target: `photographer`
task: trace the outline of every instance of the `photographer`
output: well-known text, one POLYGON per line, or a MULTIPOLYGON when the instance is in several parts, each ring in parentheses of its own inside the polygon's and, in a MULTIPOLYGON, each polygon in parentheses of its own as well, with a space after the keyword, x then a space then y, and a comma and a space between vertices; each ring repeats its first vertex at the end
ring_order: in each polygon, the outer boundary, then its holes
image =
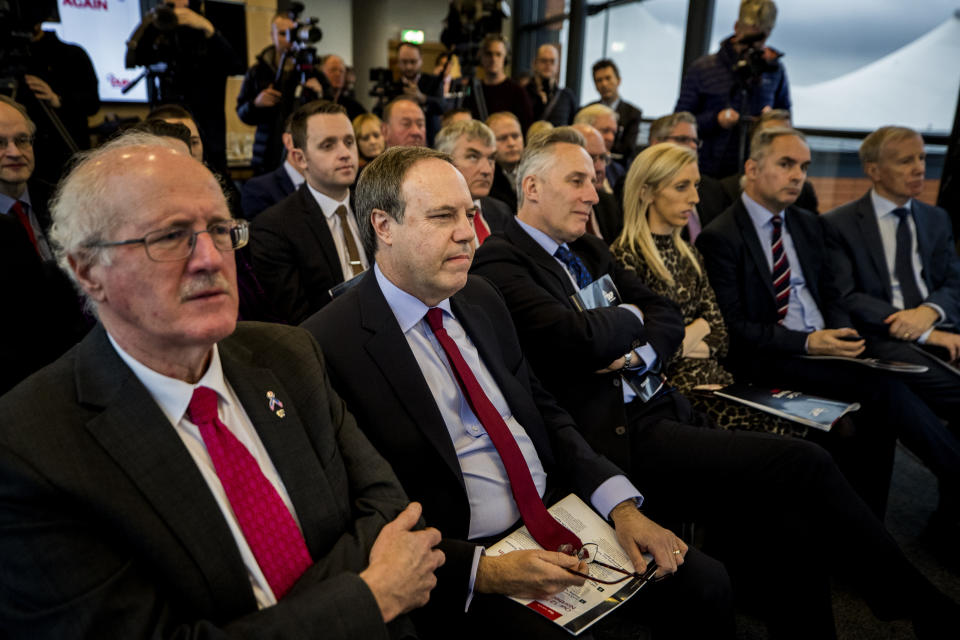
POLYGON ((226 121, 224 108, 226 77, 240 72, 239 59, 226 39, 207 18, 189 6, 193 4, 198 8, 202 3, 196 0, 171 0, 158 6, 146 15, 127 43, 126 67, 166 65, 150 81, 159 83, 155 90, 149 88, 151 104, 172 103, 183 105, 192 113, 205 140, 205 160, 219 174, 226 174, 226 121))
POLYGON ((719 52, 702 57, 695 61, 684 76, 675 112, 688 111, 697 116, 697 124, 703 143, 699 156, 700 172, 719 179, 741 172, 749 149, 746 144, 746 135, 755 116, 771 109, 791 109, 789 87, 783 66, 778 61, 781 53, 764 45, 775 24, 778 9, 772 0, 742 0, 738 19, 734 26, 734 35, 723 41, 719 52))
POLYGON ((425 112, 427 127, 427 144, 432 146, 434 137, 441 127, 441 119, 447 108, 447 101, 444 97, 444 77, 422 72, 423 61, 421 48, 414 43, 400 42, 396 49, 396 63, 400 74, 398 82, 392 83, 386 93, 385 103, 403 95, 416 101, 425 112))

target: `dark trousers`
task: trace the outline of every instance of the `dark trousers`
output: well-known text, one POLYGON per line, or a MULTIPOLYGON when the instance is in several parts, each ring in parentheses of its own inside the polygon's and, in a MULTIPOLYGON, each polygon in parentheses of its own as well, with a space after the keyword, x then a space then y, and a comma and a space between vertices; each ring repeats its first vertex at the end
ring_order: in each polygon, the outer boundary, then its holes
POLYGON ((752 432, 727 431, 689 424, 699 420, 683 397, 675 392, 652 408, 641 405, 627 407, 631 428, 632 479, 645 496, 645 508, 655 520, 693 520, 706 526, 708 551, 726 564, 739 603, 758 606, 757 613, 766 620, 774 638, 835 638, 828 576, 841 573, 858 586, 879 619, 915 617, 925 599, 942 602, 940 593, 911 565, 871 510, 843 477, 831 456, 821 446, 802 440, 752 432))
POLYGON ((896 340, 879 338, 868 340, 866 354, 873 357, 902 361, 928 366, 927 373, 909 374, 895 374, 919 396, 942 418, 950 422, 955 434, 960 430, 960 376, 948 370, 939 358, 912 345, 896 340))

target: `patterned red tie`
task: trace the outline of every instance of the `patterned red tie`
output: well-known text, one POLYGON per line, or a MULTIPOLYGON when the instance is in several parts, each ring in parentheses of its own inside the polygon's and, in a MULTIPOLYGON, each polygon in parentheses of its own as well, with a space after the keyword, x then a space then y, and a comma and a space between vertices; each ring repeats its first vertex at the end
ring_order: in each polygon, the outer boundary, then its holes
POLYGON ((774 215, 772 219, 773 228, 771 240, 773 266, 772 270, 773 284, 776 299, 778 318, 781 323, 785 318, 789 307, 790 287, 790 266, 783 246, 782 229, 783 219, 778 215, 774 215))
POLYGON ((39 255, 40 253, 36 238, 28 216, 21 202, 17 200, 10 209, 14 214, 24 228, 35 250, 39 255))
POLYGON ((256 461, 247 449, 230 431, 218 417, 216 392, 209 387, 196 387, 188 409, 188 417, 198 428, 241 530, 274 594, 278 600, 284 596, 312 562, 303 537, 291 514, 277 492, 264 475, 256 461))
POLYGON ((513 435, 500 414, 489 399, 466 362, 456 344, 443 327, 442 309, 432 308, 427 311, 427 322, 445 353, 468 403, 493 443, 503 463, 509 479, 512 493, 523 520, 533 538, 546 550, 575 552, 583 548, 579 538, 550 515, 542 501, 531 476, 528 466, 513 435))
POLYGON ((486 238, 490 236, 490 232, 489 227, 483 218, 481 210, 478 205, 476 213, 473 219, 475 232, 477 241, 477 246, 480 246, 486 238))

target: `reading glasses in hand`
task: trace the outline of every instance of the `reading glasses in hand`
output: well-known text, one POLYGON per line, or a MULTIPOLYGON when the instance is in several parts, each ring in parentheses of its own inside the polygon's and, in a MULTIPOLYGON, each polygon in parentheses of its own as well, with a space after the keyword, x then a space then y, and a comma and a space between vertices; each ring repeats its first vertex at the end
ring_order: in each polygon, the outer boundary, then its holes
POLYGON ((239 249, 246 245, 249 239, 249 222, 242 220, 229 219, 210 223, 205 229, 194 231, 184 226, 178 226, 152 231, 139 238, 110 242, 88 243, 87 248, 102 248, 138 244, 142 243, 149 259, 159 262, 177 261, 189 258, 192 254, 197 242, 197 236, 202 233, 208 233, 215 247, 221 251, 231 251, 239 249))
POLYGON ((655 563, 649 562, 646 569, 642 574, 637 572, 630 572, 618 567, 601 562, 597 559, 599 547, 596 543, 584 543, 579 551, 574 552, 572 545, 566 544, 560 546, 558 551, 567 555, 576 556, 579 560, 588 562, 588 573, 583 573, 570 569, 566 569, 570 573, 597 583, 607 585, 614 585, 630 578, 638 578, 645 582, 652 578, 658 567, 655 563), (592 564, 622 575, 622 577, 612 580, 605 580, 589 574, 589 568, 592 564))

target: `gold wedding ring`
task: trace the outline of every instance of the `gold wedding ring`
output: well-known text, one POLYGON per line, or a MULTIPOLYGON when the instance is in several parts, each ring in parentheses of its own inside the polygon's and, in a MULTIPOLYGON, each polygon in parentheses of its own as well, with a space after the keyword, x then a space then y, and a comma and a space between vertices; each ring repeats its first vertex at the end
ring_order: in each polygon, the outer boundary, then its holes
POLYGON ((681 551, 679 550, 674 550, 673 553, 675 555, 681 555, 681 551))

